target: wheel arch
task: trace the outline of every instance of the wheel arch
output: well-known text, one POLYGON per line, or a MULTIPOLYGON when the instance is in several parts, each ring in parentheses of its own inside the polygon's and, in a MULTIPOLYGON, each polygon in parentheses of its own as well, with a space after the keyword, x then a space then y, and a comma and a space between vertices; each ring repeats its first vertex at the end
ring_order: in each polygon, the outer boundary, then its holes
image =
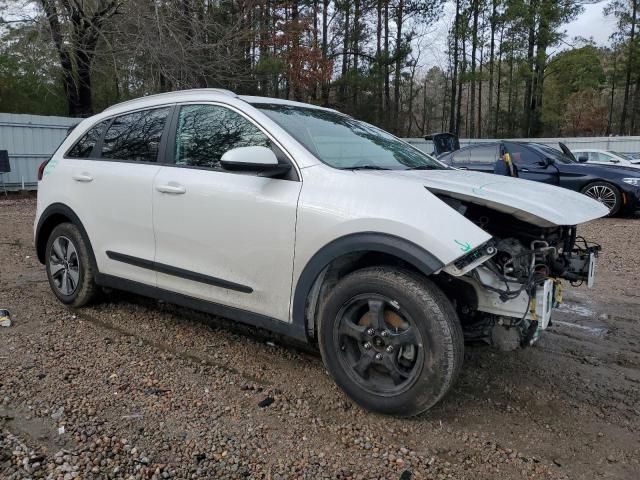
POLYGON ((46 208, 40 217, 36 228, 35 243, 38 260, 43 264, 45 263, 45 252, 48 239, 54 228, 60 224, 66 222, 71 223, 78 228, 87 247, 90 257, 90 262, 97 273, 97 265, 92 246, 86 231, 82 223, 77 215, 71 208, 64 204, 60 203, 54 203, 46 208))
POLYGON ((334 240, 320 249, 306 264, 296 283, 293 297, 292 310, 293 323, 306 332, 309 339, 315 337, 317 308, 323 295, 323 287, 330 285, 343 276, 360 268, 376 265, 396 265, 413 270, 425 276, 429 276, 444 267, 443 263, 428 251, 408 240, 389 234, 374 232, 365 232, 347 235, 334 240))

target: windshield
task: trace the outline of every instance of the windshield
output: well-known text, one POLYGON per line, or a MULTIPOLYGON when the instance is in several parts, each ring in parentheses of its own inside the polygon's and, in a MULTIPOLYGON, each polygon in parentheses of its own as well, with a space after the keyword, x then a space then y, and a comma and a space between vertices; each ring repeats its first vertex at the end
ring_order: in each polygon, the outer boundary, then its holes
POLYGON ((607 152, 615 155, 623 159, 630 160, 632 160, 632 157, 625 153, 618 152, 612 151, 607 152))
POLYGON ((556 149, 543 144, 531 143, 526 144, 531 148, 535 149, 540 153, 558 162, 568 164, 576 163, 572 159, 562 152, 556 149))
POLYGON ((446 166, 419 150, 376 127, 332 111, 286 105, 262 104, 258 103, 253 105, 267 115, 291 135, 322 162, 338 169, 370 169, 393 170, 422 169, 446 169, 446 166))

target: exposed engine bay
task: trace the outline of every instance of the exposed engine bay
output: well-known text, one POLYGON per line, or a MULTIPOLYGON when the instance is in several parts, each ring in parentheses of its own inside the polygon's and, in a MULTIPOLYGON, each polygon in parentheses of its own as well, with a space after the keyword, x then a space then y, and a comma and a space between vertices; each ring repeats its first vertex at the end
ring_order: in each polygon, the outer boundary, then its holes
POLYGON ((575 286, 585 283, 592 286, 595 263, 600 247, 577 236, 576 226, 540 227, 515 218, 511 215, 484 206, 442 195, 438 195, 443 201, 491 235, 493 239, 465 255, 446 267, 438 279, 440 286, 454 303, 461 320, 466 339, 486 341, 504 350, 508 350, 533 344, 539 338, 539 334, 551 324, 551 311, 562 302, 562 279, 575 286))

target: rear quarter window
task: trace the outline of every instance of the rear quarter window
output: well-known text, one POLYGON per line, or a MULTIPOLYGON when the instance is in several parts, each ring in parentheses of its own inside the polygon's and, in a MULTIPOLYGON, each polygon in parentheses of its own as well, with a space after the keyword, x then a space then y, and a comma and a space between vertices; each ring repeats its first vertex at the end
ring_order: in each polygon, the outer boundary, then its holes
POLYGON ((81 137, 76 143, 68 152, 66 156, 68 158, 90 158, 96 145, 104 133, 109 122, 108 119, 97 124, 81 137))

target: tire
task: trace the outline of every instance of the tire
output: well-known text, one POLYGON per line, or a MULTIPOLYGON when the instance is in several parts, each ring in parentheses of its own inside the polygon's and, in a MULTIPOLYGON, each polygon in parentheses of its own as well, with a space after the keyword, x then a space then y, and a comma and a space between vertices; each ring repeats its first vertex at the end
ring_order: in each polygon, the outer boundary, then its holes
POLYGON ((339 281, 321 305, 319 316, 319 345, 325 366, 336 383, 348 396, 365 409, 385 414, 408 417, 420 414, 435 405, 447 392, 458 376, 464 357, 464 346, 461 325, 453 306, 441 291, 429 280, 411 272, 388 267, 374 267, 355 271, 339 281))
POLYGON ((610 211, 608 216, 611 217, 618 213, 622 206, 623 199, 620 190, 614 185, 610 183, 602 181, 598 181, 586 185, 580 192, 598 201, 607 207, 610 211))
POLYGON ((88 248, 78 228, 70 223, 62 223, 54 228, 47 241, 45 253, 45 262, 47 275, 52 291, 61 302, 72 307, 81 307, 96 299, 98 295, 99 289, 94 280, 94 270, 91 264, 88 248))

